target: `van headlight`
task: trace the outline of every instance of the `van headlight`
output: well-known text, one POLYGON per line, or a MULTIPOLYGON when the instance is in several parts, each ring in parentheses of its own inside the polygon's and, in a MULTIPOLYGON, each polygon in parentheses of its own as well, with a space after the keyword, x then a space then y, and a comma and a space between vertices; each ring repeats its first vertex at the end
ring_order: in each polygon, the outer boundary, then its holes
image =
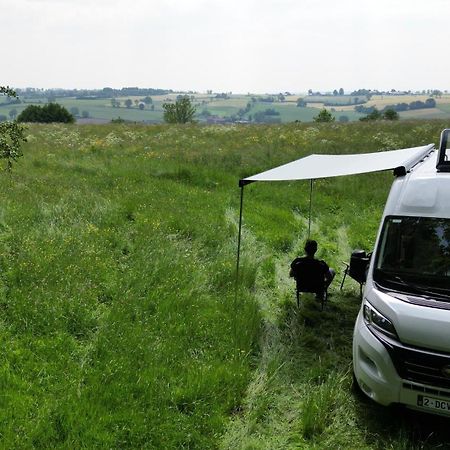
POLYGON ((380 313, 366 300, 364 300, 363 309, 363 315, 366 325, 374 327, 377 330, 386 335, 397 339, 398 337, 394 326, 390 320, 380 313))

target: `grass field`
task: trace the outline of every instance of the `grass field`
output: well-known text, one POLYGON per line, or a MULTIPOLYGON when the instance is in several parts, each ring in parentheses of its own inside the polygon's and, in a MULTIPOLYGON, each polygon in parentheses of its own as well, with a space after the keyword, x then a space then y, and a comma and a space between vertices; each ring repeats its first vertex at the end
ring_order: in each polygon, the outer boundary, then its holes
POLYGON ((238 179, 311 153, 351 153, 415 146, 437 141, 446 121, 400 123, 251 126, 155 126, 129 125, 29 127, 23 158, 15 167, 12 178, 1 176, 0 243, 0 336, 3 346, 0 369, 0 448, 24 448, 277 449, 385 449, 440 448, 450 437, 444 420, 379 407, 354 395, 351 388, 351 344, 353 323, 359 307, 358 288, 350 280, 342 293, 338 290, 343 264, 353 247, 371 249, 392 177, 389 173, 315 181, 311 235, 320 242, 320 255, 339 271, 328 309, 321 314, 313 300, 306 297, 299 310, 295 305, 293 284, 287 275, 289 263, 301 250, 307 231, 308 182, 253 184, 246 188, 241 281, 237 304, 234 296, 236 240, 239 205, 238 179))

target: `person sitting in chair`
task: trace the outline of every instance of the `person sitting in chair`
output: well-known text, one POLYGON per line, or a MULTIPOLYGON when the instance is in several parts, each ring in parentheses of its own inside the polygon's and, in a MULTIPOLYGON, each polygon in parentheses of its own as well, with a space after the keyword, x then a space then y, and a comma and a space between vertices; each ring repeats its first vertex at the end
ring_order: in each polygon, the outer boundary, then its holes
POLYGON ((316 297, 322 299, 333 279, 335 275, 335 271, 328 266, 323 260, 319 260, 314 257, 318 247, 316 240, 308 240, 306 243, 304 249, 307 256, 295 258, 291 264, 289 276, 295 278, 297 285, 297 301, 298 299, 298 292, 312 292, 316 294, 316 297))

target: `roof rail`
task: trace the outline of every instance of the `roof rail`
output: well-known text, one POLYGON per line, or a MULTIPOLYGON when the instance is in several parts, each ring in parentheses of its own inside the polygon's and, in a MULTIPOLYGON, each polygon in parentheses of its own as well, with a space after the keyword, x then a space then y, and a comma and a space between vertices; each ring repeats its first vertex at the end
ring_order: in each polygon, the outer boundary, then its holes
POLYGON ((440 144, 436 168, 438 172, 450 172, 450 160, 449 162, 446 154, 448 139, 450 133, 450 129, 444 129, 441 134, 440 144))

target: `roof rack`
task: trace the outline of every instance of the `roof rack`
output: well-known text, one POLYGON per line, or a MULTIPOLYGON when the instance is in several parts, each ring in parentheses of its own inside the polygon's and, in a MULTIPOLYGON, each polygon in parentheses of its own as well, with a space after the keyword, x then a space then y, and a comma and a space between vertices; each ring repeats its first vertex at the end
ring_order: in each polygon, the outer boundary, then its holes
POLYGON ((436 168, 438 172, 450 172, 450 160, 449 162, 446 154, 448 138, 450 133, 450 129, 444 129, 441 134, 438 158, 436 168))

